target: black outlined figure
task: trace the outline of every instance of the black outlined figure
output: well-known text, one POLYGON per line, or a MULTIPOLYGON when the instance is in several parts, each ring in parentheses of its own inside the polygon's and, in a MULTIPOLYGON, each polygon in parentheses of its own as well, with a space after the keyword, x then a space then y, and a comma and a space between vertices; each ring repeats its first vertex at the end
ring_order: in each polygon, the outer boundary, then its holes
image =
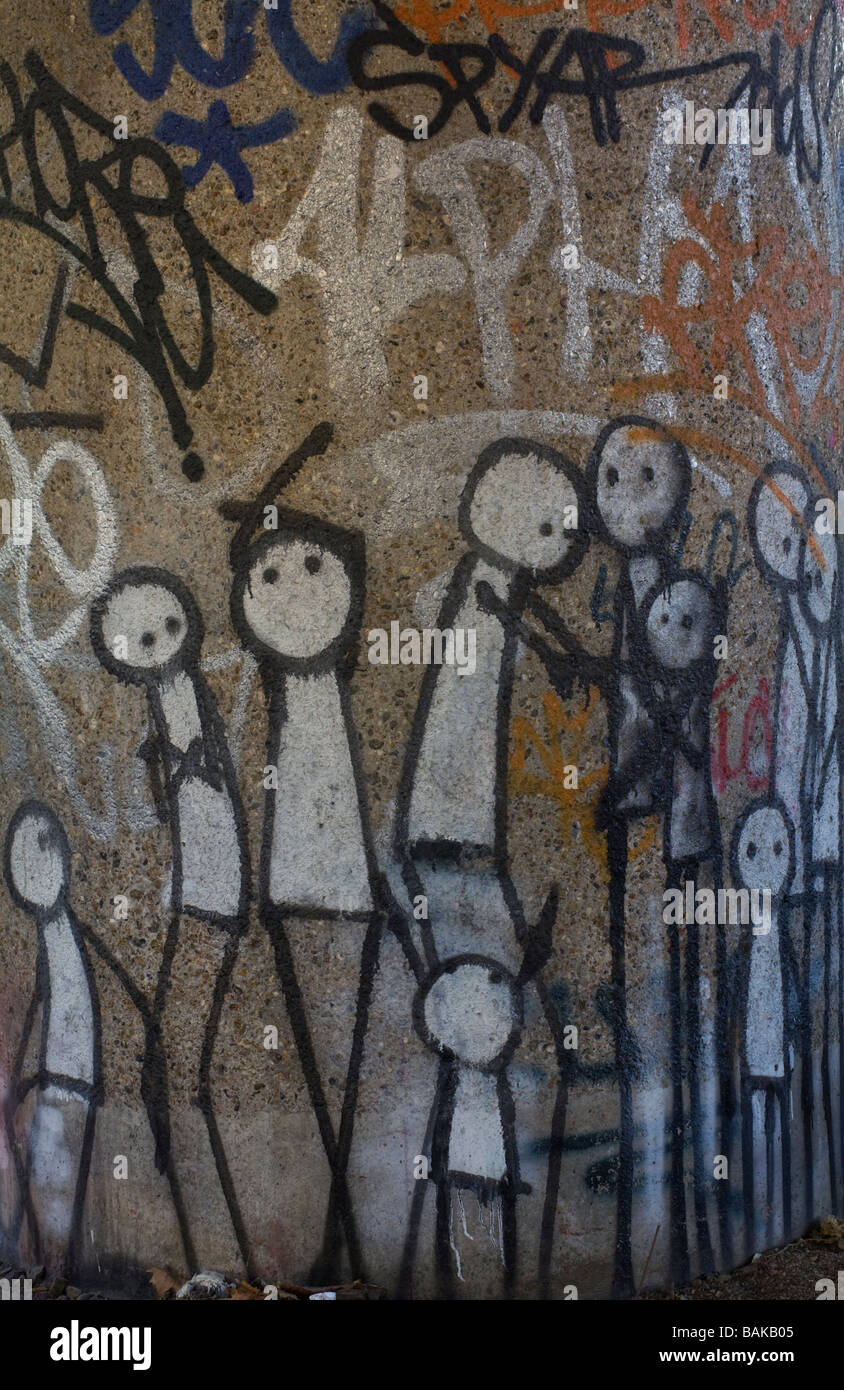
POLYGON ((745 1251, 758 1250, 762 1239, 768 1244, 790 1239, 791 1213, 790 1066, 786 1034, 786 992, 778 912, 794 871, 794 828, 782 801, 761 798, 746 807, 734 827, 731 848, 731 876, 737 888, 770 893, 770 931, 753 928, 739 986, 742 1024, 741 1059, 742 1157, 745 1251), (758 1197, 757 1170, 765 1175, 763 1199, 767 1219, 763 1229, 758 1197), (781 1193, 783 1227, 774 1234, 778 1186, 781 1193))
MULTIPOLYGON (((688 880, 697 885, 701 865, 710 862, 716 891, 722 880, 720 825, 711 774, 709 726, 712 691, 716 675, 715 638, 726 633, 726 585, 721 581, 714 587, 699 573, 679 569, 644 597, 640 610, 649 654, 656 665, 647 699, 654 699, 652 711, 665 763, 660 782, 666 802, 662 852, 666 867, 666 889, 681 888, 688 880)), ((669 928, 668 948, 671 1025, 672 1146, 671 1159, 671 1238, 676 1278, 683 1281, 689 1274, 684 1151, 688 1134, 693 1154, 695 1224, 699 1259, 704 1272, 715 1267, 707 1211, 707 1190, 711 1190, 711 1154, 706 1148, 707 1128, 701 1091, 707 1070, 702 1041, 700 941, 697 923, 686 921, 683 946, 678 927, 669 928), (688 1086, 688 1111, 683 1088, 688 1086)), ((718 1011, 715 1042, 718 1053, 722 1123, 730 1110, 730 1069, 725 1022, 729 1015, 726 941, 719 925, 716 948, 718 1011)), ((722 1229, 727 1225, 726 1189, 720 1189, 722 1229)))
POLYGON ((136 567, 119 573, 91 608, 91 642, 100 663, 120 681, 142 687, 149 703, 150 731, 138 754, 147 762, 159 818, 169 826, 172 850, 171 915, 152 1006, 152 1033, 142 1079, 142 1092, 149 1112, 156 1117, 156 1164, 161 1172, 173 1173, 167 1093, 164 1029, 174 1011, 167 1008, 173 971, 184 954, 180 919, 189 916, 219 929, 220 936, 210 944, 216 968, 199 1057, 188 1065, 195 1068, 195 1103, 203 1114, 218 1175, 244 1264, 250 1270, 249 1246, 212 1102, 211 1069, 215 1040, 240 941, 248 925, 249 865, 245 820, 225 732, 214 697, 199 667, 204 624, 193 596, 178 578, 155 567, 136 567))
POLYGON ((814 1150, 815 1088, 812 1037, 813 1000, 812 995, 815 901, 812 868, 812 788, 814 780, 815 721, 813 683, 816 643, 800 598, 801 555, 804 543, 804 517, 813 513, 814 494, 803 472, 788 461, 778 460, 769 465, 753 486, 748 507, 748 526, 755 563, 766 582, 778 594, 780 622, 773 695, 772 788, 794 826, 794 868, 781 910, 784 951, 797 1000, 796 1015, 788 1031, 800 1056, 800 1091, 804 1150, 803 1177, 806 1220, 814 1218, 814 1150))
MULTIPOLYGON (((588 545, 585 491, 580 473, 556 449, 525 438, 502 438, 483 449, 461 493, 458 520, 468 550, 451 575, 436 627, 476 629, 477 665, 472 677, 461 677, 455 668, 431 665, 426 669, 407 748, 398 795, 393 844, 409 898, 442 899, 444 910, 419 923, 422 952, 429 970, 445 957, 471 953, 499 959, 517 977, 529 937, 524 912, 509 870, 507 775, 513 684, 520 643, 539 654, 556 689, 567 699, 577 679, 587 688, 594 670, 603 669, 572 637, 563 621, 535 591, 539 586, 560 583, 578 567, 588 545), (553 645, 526 623, 526 613, 536 615, 555 640, 553 645)), ((543 1281, 549 1278, 566 1109, 571 1052, 564 1047, 564 1025, 540 971, 532 976, 554 1044, 559 1076, 542 1219, 540 1263, 543 1281)))
POLYGON ((276 527, 252 539, 264 519, 264 511, 310 455, 324 452, 331 438, 331 427, 323 424, 282 464, 255 502, 222 507, 223 514, 242 523, 230 549, 234 574, 231 602, 232 622, 243 644, 258 660, 268 707, 267 765, 277 771, 277 786, 267 787, 259 875, 260 918, 270 938, 301 1064, 332 1176, 323 1247, 311 1275, 314 1281, 336 1278, 344 1239, 355 1278, 364 1273, 346 1177, 370 1002, 388 904, 373 848, 362 765, 349 695, 364 598, 365 554, 362 534, 325 523, 317 517, 279 508, 276 527), (335 924, 345 942, 360 932, 358 1006, 345 1038, 338 1019, 332 1045, 347 1052, 348 1064, 336 1132, 314 1046, 312 1017, 323 996, 318 986, 305 989, 295 954, 314 938, 315 924, 335 924))
MULTIPOLYGON (((629 820, 662 811, 667 807, 666 754, 655 718, 656 706, 648 648, 643 625, 642 602, 649 591, 666 586, 675 568, 668 545, 686 510, 691 486, 691 464, 685 449, 658 423, 644 416, 628 415, 613 420, 598 434, 587 469, 590 501, 599 535, 620 555, 621 569, 614 599, 614 639, 607 692, 611 769, 602 804, 602 819, 607 839, 611 973, 615 1020, 615 1047, 620 1106, 616 1257, 613 1296, 630 1296, 633 1291, 631 1236, 633 1169, 632 1049, 627 1020, 625 945, 625 910, 629 820)), ((676 1265, 685 1260, 685 1232, 672 1230, 676 1265)))
MULTIPOLYGON (((148 1038, 152 1027, 146 1000, 96 934, 78 921, 69 902, 70 850, 65 830, 53 811, 38 800, 27 800, 17 808, 8 827, 4 849, 4 877, 14 904, 35 918, 38 934, 36 981, 14 1060, 4 1119, 18 1185, 18 1207, 13 1224, 17 1241, 24 1220, 28 1224, 36 1258, 73 1275, 84 1271, 81 1227, 98 1109, 103 1102, 102 1039, 99 1001, 90 952, 95 951, 113 972, 141 1015, 148 1038), (16 1113, 33 1089, 39 1094, 24 1158, 16 1133, 16 1113), (25 1076, 28 1048, 40 1012, 40 1035, 35 1072, 25 1076)), ((177 1183, 173 1195, 187 1260, 194 1258, 177 1183)))
MULTIPOLYGON (((558 899, 557 888, 552 888, 536 926, 527 932, 527 945, 519 973, 514 976, 497 959, 470 953, 446 957, 427 972, 415 944, 405 941, 409 961, 419 983, 413 1006, 414 1025, 424 1044, 440 1058, 436 1089, 422 1153, 431 1160, 427 1180, 417 1180, 399 1279, 400 1290, 406 1290, 414 1263, 425 1196, 429 1181, 436 1187, 435 1261, 438 1297, 451 1298, 454 1294, 453 1198, 456 1193, 462 1211, 462 1192, 470 1192, 490 1211, 500 1201, 501 1241, 505 1294, 512 1297, 517 1273, 517 1196, 531 1192, 521 1178, 516 1137, 516 1111, 507 1068, 518 1047, 524 1018, 523 987, 549 959, 558 899)), ((462 1278, 458 1254, 456 1276, 462 1278)))
POLYGON ((477 628, 478 667, 470 679, 459 676, 457 668, 434 665, 427 667, 402 774, 393 843, 401 863, 488 857, 503 864, 506 858, 506 753, 515 649, 518 637, 514 626, 500 623, 498 609, 515 621, 521 618, 532 588, 561 581, 577 567, 588 545, 583 484, 574 467, 552 448, 527 439, 505 438, 484 449, 464 486, 459 508, 459 528, 470 549, 454 569, 437 621, 437 628, 477 628), (457 709, 474 733, 470 741, 453 723, 457 709), (481 582, 487 587, 479 604, 476 589, 481 582))
POLYGON ((811 766, 807 768, 806 828, 808 851, 808 869, 812 877, 812 902, 814 919, 818 920, 823 943, 824 1000, 821 1069, 822 1100, 827 1140, 831 1199, 836 1201, 839 1179, 844 1177, 843 1135, 833 1118, 833 1082, 831 1064, 833 996, 836 1003, 836 1030, 840 1048, 841 934, 840 857, 839 846, 841 795, 838 634, 834 629, 841 619, 837 537, 816 530, 816 511, 810 506, 804 516, 798 579, 798 604, 813 640, 812 667, 808 673, 811 702, 809 713, 811 766))
POLYGON ((9 825, 4 848, 4 875, 14 904, 35 918, 38 934, 36 982, 13 1065, 12 1082, 6 1104, 6 1128, 16 1168, 20 1201, 15 1226, 26 1216, 37 1259, 46 1255, 70 1269, 80 1268, 81 1227, 97 1111, 102 1102, 102 1053, 98 996, 84 937, 69 905, 70 851, 65 831, 49 807, 33 800, 19 806, 9 825), (33 1087, 38 1087, 38 1104, 30 1130, 26 1159, 21 1155, 15 1133, 14 1113, 33 1087), (29 1041, 39 1008, 41 1017, 37 1070, 29 1077, 22 1076, 29 1041))

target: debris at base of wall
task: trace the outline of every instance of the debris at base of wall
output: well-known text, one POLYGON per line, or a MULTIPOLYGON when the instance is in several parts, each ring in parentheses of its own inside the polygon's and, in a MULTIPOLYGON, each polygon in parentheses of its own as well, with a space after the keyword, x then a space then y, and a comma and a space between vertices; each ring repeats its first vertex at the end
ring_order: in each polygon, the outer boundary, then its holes
POLYGON ((844 1250, 844 1221, 834 1217, 828 1217, 820 1222, 817 1227, 809 1233, 809 1238, 817 1243, 831 1245, 840 1250, 844 1250))
POLYGON ((179 1288, 176 1294, 176 1300, 216 1300, 230 1298, 235 1286, 226 1279, 224 1275, 213 1271, 205 1271, 197 1274, 179 1288))
POLYGON ((166 1269, 151 1267, 148 1271, 151 1286, 157 1299, 188 1301, 224 1299, 234 1301, 313 1301, 380 1300, 386 1298, 386 1289, 356 1281, 350 1284, 325 1287, 304 1286, 283 1281, 265 1282, 259 1278, 249 1281, 233 1282, 217 1271, 203 1271, 183 1283, 166 1269))

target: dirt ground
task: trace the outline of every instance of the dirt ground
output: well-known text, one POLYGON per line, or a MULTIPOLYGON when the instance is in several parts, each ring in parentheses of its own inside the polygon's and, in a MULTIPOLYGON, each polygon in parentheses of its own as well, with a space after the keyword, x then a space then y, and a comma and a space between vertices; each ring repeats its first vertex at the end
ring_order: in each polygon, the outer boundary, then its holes
POLYGON ((844 1221, 828 1218, 809 1231, 805 1237, 786 1246, 761 1253, 745 1265, 729 1273, 704 1276, 685 1286, 641 1295, 641 1301, 679 1300, 684 1301, 717 1300, 777 1301, 817 1300, 820 1294, 815 1285, 822 1278, 831 1279, 837 1290, 839 1270, 844 1270, 844 1221))

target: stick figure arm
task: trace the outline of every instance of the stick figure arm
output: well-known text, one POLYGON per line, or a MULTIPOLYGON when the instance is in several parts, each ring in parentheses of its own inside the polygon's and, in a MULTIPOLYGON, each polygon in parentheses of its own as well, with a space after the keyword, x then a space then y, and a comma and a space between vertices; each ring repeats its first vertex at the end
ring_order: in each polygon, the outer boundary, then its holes
POLYGON ((156 731, 151 727, 147 737, 139 747, 136 756, 146 763, 150 780, 150 787, 159 821, 163 824, 169 820, 169 811, 164 790, 165 776, 164 755, 160 739, 156 731))
POLYGON ((593 659, 565 632, 576 649, 561 651, 553 646, 539 633, 521 618, 516 616, 498 596, 486 581, 482 581, 476 587, 478 603, 482 611, 498 618, 505 628, 539 656, 557 693, 564 699, 569 699, 575 679, 588 686, 592 681, 594 673, 593 659))
POLYGON ((569 630, 563 618, 544 600, 537 594, 530 594, 527 599, 525 606, 540 620, 545 628, 568 653, 577 659, 578 665, 592 684, 602 688, 606 685, 612 664, 607 658, 598 657, 587 650, 569 630))
POLYGON ((84 938, 105 963, 118 980, 143 1018, 146 1023, 149 1018, 150 1010, 147 998, 137 987, 126 970, 95 933, 87 926, 80 924, 80 929, 84 938))
POLYGON ((37 1014, 43 1003, 41 987, 37 983, 28 1006, 12 1069, 12 1083, 9 1088, 7 1103, 8 1110, 12 1113, 23 1098, 32 1083, 25 1085, 22 1092, 21 1076, 37 1014))

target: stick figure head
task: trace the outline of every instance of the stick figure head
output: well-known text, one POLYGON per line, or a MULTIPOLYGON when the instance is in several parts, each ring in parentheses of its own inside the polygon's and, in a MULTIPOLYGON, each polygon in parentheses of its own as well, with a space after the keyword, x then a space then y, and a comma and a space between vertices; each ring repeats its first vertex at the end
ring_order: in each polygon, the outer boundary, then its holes
POLYGON ((330 525, 312 517, 285 511, 277 529, 269 532, 239 556, 231 596, 232 621, 244 645, 261 659, 281 664, 292 670, 313 671, 330 667, 347 653, 360 624, 363 599, 364 550, 360 534, 330 525))
POLYGON ((466 954, 446 959, 435 969, 421 987, 414 1002, 414 1019, 418 1033, 431 1049, 455 1058, 465 1065, 489 1074, 501 1070, 507 1063, 518 1042, 522 1021, 522 996, 516 980, 505 967, 493 959, 479 955, 466 954))
POLYGON ((591 454, 588 470, 589 494, 599 528, 605 540, 616 549, 630 556, 647 552, 659 547, 682 517, 688 503, 691 481, 691 464, 686 450, 661 424, 646 417, 630 415, 611 421, 600 433, 591 454))
POLYGON ((782 591, 794 591, 798 588, 801 546, 806 524, 803 519, 810 500, 810 488, 804 474, 795 466, 786 461, 776 461, 767 467, 753 485, 748 508, 748 526, 755 561, 763 577, 782 591))
POLYGON ((714 640, 721 628, 720 606, 714 588, 700 575, 687 570, 675 576, 667 587, 652 590, 643 605, 648 644, 653 657, 665 670, 675 672, 688 671, 713 658, 714 640))
POLYGON ((838 587, 838 559, 837 536, 817 532, 814 525, 816 519, 814 509, 810 504, 804 515, 803 528, 799 548, 798 589, 800 608, 811 629, 819 634, 829 630, 835 606, 838 587))
POLYGON ((51 808, 36 800, 28 800, 19 805, 9 824, 4 847, 4 874, 11 897, 17 906, 30 913, 48 914, 65 901, 70 877, 70 849, 64 828, 51 808))
POLYGON ((570 573, 580 562, 588 544, 583 483, 577 469, 554 448, 523 438, 504 438, 483 449, 465 484, 459 507, 459 526, 471 549, 498 569, 513 572, 526 570, 544 582, 555 581, 570 573))
POLYGON ((154 684, 165 680, 178 670, 190 669, 198 663, 203 633, 202 620, 194 598, 184 584, 171 573, 152 567, 138 567, 122 571, 93 605, 91 615, 91 642, 98 659, 109 672, 127 683, 154 684))
POLYGON ((793 877, 795 864, 794 828, 784 804, 778 799, 766 799, 749 803, 736 823, 732 836, 730 861, 733 880, 741 888, 770 891, 772 900, 776 900, 786 892, 793 877))

